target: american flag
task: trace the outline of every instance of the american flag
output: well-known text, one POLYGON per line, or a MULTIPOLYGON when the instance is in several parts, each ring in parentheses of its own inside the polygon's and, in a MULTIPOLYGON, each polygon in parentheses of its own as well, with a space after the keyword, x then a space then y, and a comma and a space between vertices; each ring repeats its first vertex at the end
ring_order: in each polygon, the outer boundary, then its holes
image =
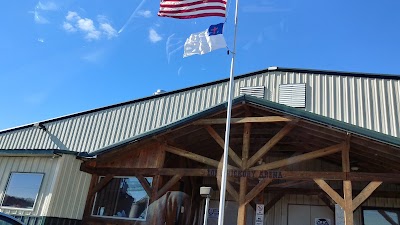
POLYGON ((225 17, 226 13, 226 6, 227 0, 161 0, 160 5, 160 9, 157 16, 165 17, 169 17, 181 19, 186 19, 203 17, 214 16, 225 17))

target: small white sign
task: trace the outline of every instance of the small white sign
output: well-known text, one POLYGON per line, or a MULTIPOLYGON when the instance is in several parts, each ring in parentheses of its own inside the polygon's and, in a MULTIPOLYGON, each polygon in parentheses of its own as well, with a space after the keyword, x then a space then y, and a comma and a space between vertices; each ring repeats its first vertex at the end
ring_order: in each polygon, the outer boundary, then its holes
POLYGON ((263 225, 264 223, 264 204, 256 204, 256 212, 255 225, 263 225))
POLYGON ((256 204, 256 214, 259 215, 264 215, 264 204, 256 204))
POLYGON ((331 222, 331 220, 326 218, 315 218, 315 225, 332 225, 331 222))
POLYGON ((208 211, 208 218, 214 219, 212 218, 218 218, 219 214, 219 208, 209 208, 208 211))

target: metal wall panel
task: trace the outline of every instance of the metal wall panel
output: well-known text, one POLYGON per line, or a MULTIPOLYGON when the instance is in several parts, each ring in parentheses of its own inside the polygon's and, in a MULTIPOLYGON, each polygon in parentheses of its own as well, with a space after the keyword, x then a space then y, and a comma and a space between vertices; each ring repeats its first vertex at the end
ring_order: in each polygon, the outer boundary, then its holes
POLYGON ((9 214, 29 216, 32 215, 38 216, 42 216, 46 215, 46 211, 49 198, 52 193, 52 184, 54 181, 55 174, 57 170, 58 164, 60 158, 42 157, 0 157, 0 200, 3 200, 8 180, 11 172, 22 172, 41 173, 45 173, 43 178, 38 196, 33 210, 26 210, 12 209, 0 207, 0 211, 9 214))
POLYGON ((80 220, 82 218, 91 179, 91 175, 80 171, 81 161, 76 159, 75 156, 69 155, 63 155, 59 170, 57 172, 56 177, 53 184, 53 191, 49 197, 51 200, 50 204, 47 205, 46 212, 47 210, 46 216, 49 217, 65 218, 76 219, 80 220))
MULTIPOLYGON (((44 149, 53 148, 83 152, 90 152, 128 138, 170 123, 226 101, 228 90, 228 82, 221 82, 170 94, 106 109, 77 116, 46 123, 47 132, 33 127, 6 132, 0 134, 0 149, 44 149)), ((245 77, 235 80, 235 96, 240 96, 240 87, 259 86, 265 86, 265 99, 278 102, 279 98, 279 84, 306 83, 306 110, 319 114, 397 137, 400 137, 400 84, 399 80, 319 74, 271 71, 266 73, 245 77)))
POLYGON ((79 171, 81 161, 76 159, 71 155, 64 155, 60 157, 0 157, 0 201, 3 199, 9 176, 11 172, 21 172, 44 173, 44 175, 39 193, 33 210, 27 210, 9 209, 0 207, 0 211, 10 214, 24 216, 41 216, 76 219, 81 219, 83 212, 91 178, 89 174, 79 171))

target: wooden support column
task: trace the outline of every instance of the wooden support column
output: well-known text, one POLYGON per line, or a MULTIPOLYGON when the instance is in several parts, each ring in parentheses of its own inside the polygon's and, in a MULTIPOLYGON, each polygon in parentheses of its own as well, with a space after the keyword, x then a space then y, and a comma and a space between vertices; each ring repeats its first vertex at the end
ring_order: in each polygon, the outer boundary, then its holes
MULTIPOLYGON (((246 205, 245 201, 247 190, 247 177, 240 177, 240 183, 239 202, 238 215, 237 224, 240 225, 245 225, 247 216, 246 213, 246 205)), ((242 154, 242 158, 241 162, 242 162, 241 168, 246 168, 247 163, 249 154, 250 142, 251 123, 246 123, 244 124, 243 143, 242 154)))
MULTIPOLYGON (((353 210, 352 189, 352 184, 350 180, 344 180, 343 182, 344 206, 344 213, 345 225, 354 225, 353 216, 353 210)), ((350 161, 349 157, 350 145, 350 135, 348 134, 346 138, 345 146, 344 147, 342 151, 342 168, 343 172, 350 172, 350 161)))

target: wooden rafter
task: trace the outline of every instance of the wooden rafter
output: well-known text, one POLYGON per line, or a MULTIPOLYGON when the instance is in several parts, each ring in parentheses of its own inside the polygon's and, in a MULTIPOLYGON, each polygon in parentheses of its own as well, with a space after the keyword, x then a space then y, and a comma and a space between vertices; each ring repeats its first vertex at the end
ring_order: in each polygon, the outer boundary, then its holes
MULTIPOLYGON (((166 151, 183 157, 199 162, 215 167, 218 167, 219 161, 205 157, 179 148, 168 145, 166 148, 166 151)), ((238 169, 238 168, 230 166, 228 166, 228 168, 233 169, 238 169)))
MULTIPOLYGON (((237 191, 235 189, 230 183, 228 180, 226 184, 226 189, 230 195, 234 198, 236 202, 239 202, 239 195, 237 191)), ((220 179, 218 182, 220 183, 220 179)))
POLYGON ((268 151, 272 149, 273 146, 277 143, 291 131, 295 126, 296 122, 294 121, 292 121, 285 126, 273 137, 262 147, 248 160, 247 167, 248 168, 252 166, 265 155, 268 151))
POLYGON ((136 177, 142 186, 145 190, 148 196, 151 197, 152 193, 152 189, 149 183, 145 177, 144 177, 140 174, 136 174, 136 177))
MULTIPOLYGON (((235 118, 231 118, 231 124, 250 123, 261 123, 280 122, 288 122, 292 120, 289 118, 284 117, 280 116, 267 116, 265 117, 255 117, 235 118)), ((193 123, 196 125, 203 125, 222 124, 226 124, 226 118, 217 118, 215 119, 203 119, 193 123)))
POLYGON ((342 150, 343 144, 339 144, 337 145, 336 145, 325 148, 315 151, 296 156, 284 159, 269 163, 257 166, 250 168, 250 170, 269 170, 278 168, 301 162, 308 160, 313 159, 332 154, 338 152, 342 150))
POLYGON ((251 201, 267 186, 272 182, 272 179, 268 179, 266 178, 262 180, 246 195, 244 202, 244 204, 248 204, 251 201))
POLYGON ((107 175, 102 179, 101 180, 92 190, 94 194, 95 193, 96 193, 105 187, 114 177, 114 175, 107 175))
POLYGON ((314 179, 315 183, 338 204, 343 208, 344 208, 344 199, 333 189, 323 180, 321 179, 314 179))
POLYGON ((357 209, 375 190, 383 183, 381 182, 372 181, 353 199, 352 205, 352 209, 353 211, 357 209))
MULTIPOLYGON (((213 139, 224 149, 224 146, 225 142, 214 129, 210 126, 206 126, 206 129, 213 139)), ((237 165, 241 167, 242 165, 242 161, 234 151, 233 149, 229 147, 229 156, 237 165)))
POLYGON ((164 195, 169 189, 179 181, 182 177, 181 175, 175 175, 169 180, 168 181, 168 182, 157 192, 156 197, 154 201, 158 199, 164 195))

